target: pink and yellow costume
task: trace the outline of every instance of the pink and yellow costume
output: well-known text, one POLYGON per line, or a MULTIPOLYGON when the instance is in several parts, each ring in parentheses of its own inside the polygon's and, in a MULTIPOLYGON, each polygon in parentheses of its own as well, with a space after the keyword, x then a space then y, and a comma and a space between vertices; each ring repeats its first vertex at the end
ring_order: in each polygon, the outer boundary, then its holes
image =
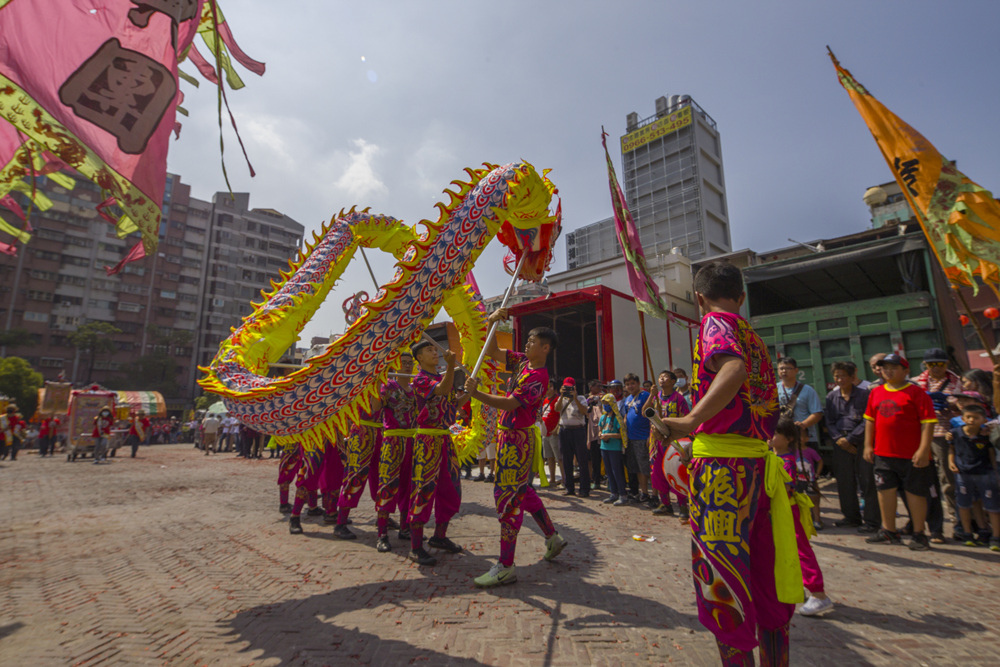
POLYGON ((455 422, 457 409, 454 390, 444 397, 434 393, 443 376, 421 369, 412 382, 417 408, 417 430, 414 442, 411 499, 409 511, 409 525, 411 533, 411 546, 414 551, 422 548, 424 526, 429 519, 433 508, 435 521, 435 537, 446 537, 448 522, 459 510, 461 502, 460 471, 457 454, 454 449, 449 428, 455 422))
POLYGON ((378 454, 381 450, 382 434, 381 410, 361 413, 359 423, 353 426, 346 441, 346 462, 344 468, 343 479, 337 505, 338 516, 337 521, 338 525, 346 525, 351 510, 356 507, 367 483, 373 501, 377 501, 378 481, 378 454))
POLYGON ((780 412, 773 369, 766 347, 745 319, 734 313, 712 312, 703 317, 695 352, 692 396, 694 405, 707 394, 716 374, 709 362, 722 354, 741 358, 748 376, 731 402, 694 431, 690 477, 690 523, 692 534, 692 563, 699 619, 716 637, 725 664, 753 664, 752 650, 760 644, 762 664, 788 664, 788 625, 797 602, 803 601, 802 583, 789 500, 784 486, 789 479, 779 459, 768 450, 767 442, 772 436, 780 412))
POLYGON ((412 480, 414 439, 416 435, 416 400, 413 388, 392 379, 383 385, 381 392, 383 405, 382 420, 384 428, 379 463, 379 489, 376 503, 377 515, 377 527, 379 536, 386 536, 389 516, 398 506, 400 513, 400 530, 407 530, 412 480))
POLYGON ((530 369, 526 355, 513 351, 507 351, 506 369, 512 376, 507 395, 516 399, 520 405, 515 411, 502 411, 499 424, 496 479, 494 489, 495 502, 501 529, 501 545, 500 562, 505 568, 513 565, 518 535, 525 510, 532 514, 547 539, 556 532, 541 500, 531 483, 536 451, 540 452, 540 433, 536 424, 539 411, 548 385, 549 376, 546 367, 530 369))

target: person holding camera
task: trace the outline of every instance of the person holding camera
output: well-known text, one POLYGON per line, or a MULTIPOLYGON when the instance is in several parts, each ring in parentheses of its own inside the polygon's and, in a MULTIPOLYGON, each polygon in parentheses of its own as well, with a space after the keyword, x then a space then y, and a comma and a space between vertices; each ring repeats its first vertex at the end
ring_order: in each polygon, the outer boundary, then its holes
POLYGON ((573 471, 574 455, 580 470, 580 497, 589 497, 591 486, 590 482, 589 453, 587 445, 587 402, 577 394, 574 378, 566 378, 560 391, 560 397, 555 407, 559 415, 559 436, 563 465, 564 481, 566 489, 563 495, 576 496, 573 471))

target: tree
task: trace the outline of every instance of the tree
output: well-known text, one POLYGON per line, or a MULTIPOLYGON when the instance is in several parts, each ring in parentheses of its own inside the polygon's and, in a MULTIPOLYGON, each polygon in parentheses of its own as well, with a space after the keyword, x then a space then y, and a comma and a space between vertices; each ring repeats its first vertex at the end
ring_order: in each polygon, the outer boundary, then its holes
POLYGON ((151 347, 151 351, 142 355, 129 366, 129 379, 131 384, 140 384, 143 390, 157 391, 165 396, 174 397, 178 396, 181 390, 177 376, 177 362, 171 354, 171 348, 182 348, 190 345, 193 338, 191 332, 183 330, 172 330, 151 325, 147 329, 147 348, 151 347))
POLYGON ((117 350, 117 345, 111 336, 123 333, 122 331, 108 322, 97 322, 90 322, 80 326, 69 336, 70 343, 79 350, 89 355, 89 360, 86 383, 90 383, 95 362, 98 355, 112 352, 117 350))
POLYGON ((19 410, 26 419, 30 419, 37 409, 38 389, 42 387, 44 380, 42 374, 34 370, 26 360, 18 357, 7 357, 0 359, 0 393, 4 394, 17 404, 19 410))
POLYGON ((31 334, 27 330, 20 328, 16 328, 0 332, 0 347, 20 347, 34 344, 31 334))
POLYGON ((217 394, 204 394, 195 399, 194 405, 196 410, 204 410, 213 405, 221 400, 221 396, 217 394))

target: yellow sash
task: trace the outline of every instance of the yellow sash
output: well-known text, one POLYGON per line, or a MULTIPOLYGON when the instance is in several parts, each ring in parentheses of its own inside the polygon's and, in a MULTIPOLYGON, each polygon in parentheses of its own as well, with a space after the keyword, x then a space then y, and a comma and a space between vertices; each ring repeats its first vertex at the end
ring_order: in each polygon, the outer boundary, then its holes
POLYGON ((811 509, 813 508, 814 504, 808 496, 804 493, 794 491, 792 499, 799 508, 799 519, 806 535, 810 539, 818 534, 812 521, 811 509))
POLYGON ((733 434, 699 434, 694 437, 692 455, 696 458, 765 458, 764 490, 771 501, 770 511, 775 552, 774 568, 777 599, 785 603, 800 603, 804 601, 801 566, 799 560, 791 506, 786 487, 791 480, 778 456, 771 452, 764 441, 733 434))
POLYGON ((389 429, 384 431, 383 435, 387 437, 395 436, 396 437, 413 438, 417 433, 418 429, 389 429))
POLYGON ((359 420, 359 425, 376 428, 382 429, 383 425, 382 423, 365 420, 359 420))
POLYGON ((530 431, 532 440, 532 470, 539 475, 540 483, 544 486, 548 484, 542 453, 541 431, 537 424, 528 427, 520 428, 512 428, 498 425, 498 430, 509 431, 514 431, 523 430, 530 431))
POLYGON ((446 435, 450 436, 452 432, 448 429, 422 428, 418 428, 414 431, 416 435, 428 435, 435 436, 446 435))

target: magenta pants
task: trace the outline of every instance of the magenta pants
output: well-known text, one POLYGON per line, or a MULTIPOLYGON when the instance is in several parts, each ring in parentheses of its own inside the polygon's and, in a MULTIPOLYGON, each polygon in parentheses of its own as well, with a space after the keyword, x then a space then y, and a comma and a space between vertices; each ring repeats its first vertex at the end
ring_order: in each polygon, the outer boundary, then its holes
POLYGON ((344 476, 344 458, 343 454, 334 442, 327 441, 325 445, 325 451, 319 485, 322 496, 324 509, 327 514, 332 514, 337 506, 338 499, 344 476))
POLYGON ((523 515, 526 510, 533 515, 547 538, 555 532, 544 506, 532 484, 533 435, 530 429, 500 429, 497 454, 497 471, 494 489, 496 508, 501 529, 501 545, 500 562, 506 567, 513 565, 518 534, 523 522, 523 515))
MULTIPOLYGON (((800 519, 800 511, 798 505, 792 500, 792 510, 799 556, 803 577, 803 582, 806 589, 812 593, 818 593, 825 592, 823 576, 814 551, 800 519)), ((811 516, 805 519, 811 521, 811 516)))
POLYGON ((392 514, 398 506, 401 518, 405 524, 409 509, 412 479, 414 439, 400 436, 384 436, 379 460, 379 488, 376 506, 378 512, 392 514))
POLYGON ((770 501, 763 488, 764 458, 694 458, 690 472, 690 525, 692 533, 692 567, 700 622, 715 635, 718 642, 742 651, 752 651, 758 644, 758 631, 776 631, 788 624, 796 605, 778 602, 774 574, 775 554, 770 514, 770 501))
POLYGON ((378 485, 378 458, 376 454, 381 449, 381 429, 367 426, 355 426, 347 440, 346 462, 343 480, 337 505, 339 510, 356 508, 367 483, 372 500, 376 502, 378 485))
POLYGON ((279 465, 278 480, 278 485, 287 488, 290 483, 294 480, 299 469, 302 463, 301 449, 298 445, 291 449, 284 449, 282 453, 279 465))
POLYGON ((411 530, 415 529, 419 532, 430 518, 433 509, 436 524, 441 525, 447 524, 458 511, 461 503, 461 487, 459 463, 449 435, 438 435, 418 434, 414 439, 412 485, 410 498, 409 519, 411 530))

